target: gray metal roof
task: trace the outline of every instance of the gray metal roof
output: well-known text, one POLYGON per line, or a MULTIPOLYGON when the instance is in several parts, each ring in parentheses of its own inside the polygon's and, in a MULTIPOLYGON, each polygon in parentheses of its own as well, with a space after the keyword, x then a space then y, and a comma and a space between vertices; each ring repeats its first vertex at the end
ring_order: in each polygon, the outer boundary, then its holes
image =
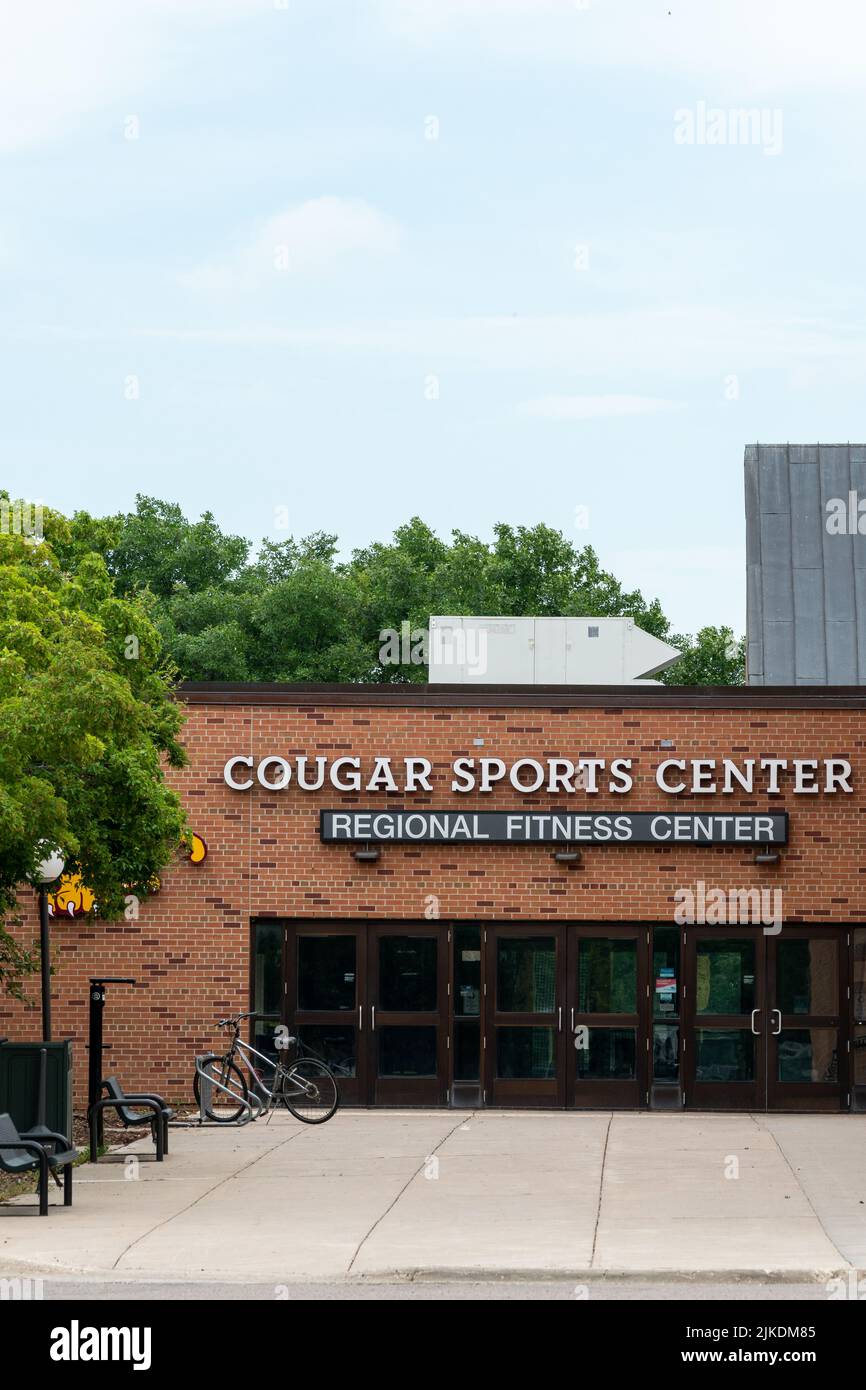
MULTIPOLYGON (((747 547, 747 682, 752 685, 849 685, 866 683, 866 534, 859 534, 857 503, 866 500, 866 445, 848 443, 824 445, 749 445, 745 451, 745 483, 747 547), (846 531, 837 535, 831 513, 844 510, 846 531)), ((862 523, 866 529, 866 505, 862 523)))

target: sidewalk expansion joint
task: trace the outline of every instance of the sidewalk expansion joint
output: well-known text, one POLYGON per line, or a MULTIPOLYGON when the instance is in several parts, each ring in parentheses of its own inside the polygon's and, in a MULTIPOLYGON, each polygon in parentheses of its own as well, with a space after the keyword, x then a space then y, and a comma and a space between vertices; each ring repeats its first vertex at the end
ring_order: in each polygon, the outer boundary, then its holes
POLYGON ((410 1175, 386 1208, 374 1222, 359 1242, 346 1269, 347 1276, 352 1274, 352 1268, 362 1249, 373 1233, 394 1208, 414 1180, 422 1172, 429 1158, 433 1157, 456 1131, 476 1117, 477 1111, 461 1111, 459 1119, 455 1124, 431 1150, 429 1154, 424 1157, 419 1165, 410 1175))
POLYGON ((852 1266, 851 1261, 847 1259, 837 1242, 832 1238, 816 1208, 804 1184, 799 1177, 775 1132, 764 1122, 764 1117, 752 1114, 751 1118, 758 1128, 770 1136, 799 1190, 802 1194, 817 1223, 828 1241, 837 1252, 849 1270, 852 1266))
POLYGON ((611 1129, 614 1117, 612 1113, 608 1117, 606 1129, 599 1176, 598 1199, 592 1246, 589 1263, 591 1269, 595 1260, 597 1239, 602 1205, 607 1153, 611 1129))
POLYGON ((241 1167, 227 1174, 187 1204, 155 1224, 132 1241, 121 1252, 111 1267, 115 1271, 131 1250, 164 1226, 168 1225, 179 1216, 183 1215, 225 1184, 233 1181, 242 1174, 247 1172, 258 1162, 299 1137, 305 1131, 299 1130, 292 1133, 286 1138, 257 1154, 241 1167))

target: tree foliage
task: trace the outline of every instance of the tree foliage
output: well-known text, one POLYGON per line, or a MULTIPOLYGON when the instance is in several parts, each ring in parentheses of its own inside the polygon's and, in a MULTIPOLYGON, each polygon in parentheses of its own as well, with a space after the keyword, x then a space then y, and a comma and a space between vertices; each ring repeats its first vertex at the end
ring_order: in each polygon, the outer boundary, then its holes
MULTIPOLYGON (((69 873, 78 873, 94 892, 102 916, 119 915, 129 893, 144 898, 155 875, 174 855, 186 824, 178 796, 163 783, 163 760, 176 767, 186 760, 179 738, 183 711, 170 692, 175 673, 164 654, 162 637, 154 618, 155 600, 145 591, 124 598, 117 593, 102 553, 81 543, 81 528, 50 512, 45 515, 43 541, 0 533, 0 914, 15 911, 17 886, 29 879, 48 848, 60 848, 69 873)), ((26 957, 0 929, 0 979, 11 985, 27 964, 26 957)))
POLYGON ((532 527, 498 524, 489 543, 457 529, 446 542, 417 516, 396 530, 390 542, 376 541, 339 561, 337 537, 326 532, 278 543, 266 541, 254 556, 246 539, 222 533, 208 512, 197 522, 187 522, 175 505, 139 496, 135 512, 99 522, 80 513, 71 523, 76 546, 93 540, 122 594, 148 591, 156 600, 153 613, 172 658, 186 680, 425 681, 425 666, 382 663, 379 656, 385 631, 426 630, 431 614, 630 616, 649 633, 669 639, 669 624, 657 599, 647 601, 639 590, 627 591, 601 564, 592 546, 577 547, 559 532, 541 523, 532 527))
POLYGON ((696 636, 674 635, 657 599, 647 600, 639 590, 628 591, 602 565, 592 546, 577 547, 559 531, 542 524, 527 526, 496 525, 489 542, 457 529, 445 541, 417 516, 397 528, 391 541, 376 541, 339 561, 337 536, 323 532, 279 542, 264 541, 255 555, 247 539, 221 531, 210 512, 190 522, 176 505, 140 495, 134 513, 99 519, 78 512, 69 524, 70 538, 62 555, 72 564, 91 548, 101 555, 120 595, 149 593, 153 598, 152 616, 179 671, 188 680, 377 681, 425 681, 426 666, 382 663, 379 658, 385 631, 426 630, 431 614, 629 616, 646 631, 683 648, 684 658, 661 676, 669 684, 735 684, 743 681, 742 653, 728 629, 703 628, 696 636))
POLYGON ((745 638, 736 639, 731 628, 709 626, 699 630, 696 636, 674 635, 669 640, 684 653, 675 664, 662 673, 660 678, 665 684, 682 685, 741 685, 745 683, 745 638))

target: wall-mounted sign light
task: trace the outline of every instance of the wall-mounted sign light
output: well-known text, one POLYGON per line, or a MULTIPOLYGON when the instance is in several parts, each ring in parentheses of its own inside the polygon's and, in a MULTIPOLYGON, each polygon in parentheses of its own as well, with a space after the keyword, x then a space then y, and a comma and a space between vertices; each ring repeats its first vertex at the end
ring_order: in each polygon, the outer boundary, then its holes
POLYGON ((582 858, 580 850, 571 848, 567 848, 553 852, 551 857, 558 863, 562 864, 569 868, 575 868, 581 864, 582 858))

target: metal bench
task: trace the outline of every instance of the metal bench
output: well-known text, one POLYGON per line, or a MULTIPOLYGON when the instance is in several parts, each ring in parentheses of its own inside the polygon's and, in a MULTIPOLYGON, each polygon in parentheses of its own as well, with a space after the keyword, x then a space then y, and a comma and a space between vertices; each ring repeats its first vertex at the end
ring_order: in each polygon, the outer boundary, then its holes
POLYGON ((92 1105, 88 1112, 90 1139, 89 1162, 98 1162, 98 1120, 104 1110, 114 1109, 124 1127, 136 1127, 149 1123, 156 1148, 156 1160, 161 1162, 168 1149, 168 1122, 176 1115, 163 1098, 153 1093, 126 1093, 115 1075, 103 1079, 101 1089, 108 1093, 92 1105))
POLYGON ((48 1214, 48 1184, 49 1172, 60 1187, 60 1180, 55 1170, 63 1168, 64 1207, 72 1205, 72 1166, 79 1153, 64 1135, 42 1130, 38 1141, 30 1136, 29 1130, 20 1135, 9 1113, 0 1115, 0 1169, 15 1176, 38 1169, 39 1216, 48 1214))

